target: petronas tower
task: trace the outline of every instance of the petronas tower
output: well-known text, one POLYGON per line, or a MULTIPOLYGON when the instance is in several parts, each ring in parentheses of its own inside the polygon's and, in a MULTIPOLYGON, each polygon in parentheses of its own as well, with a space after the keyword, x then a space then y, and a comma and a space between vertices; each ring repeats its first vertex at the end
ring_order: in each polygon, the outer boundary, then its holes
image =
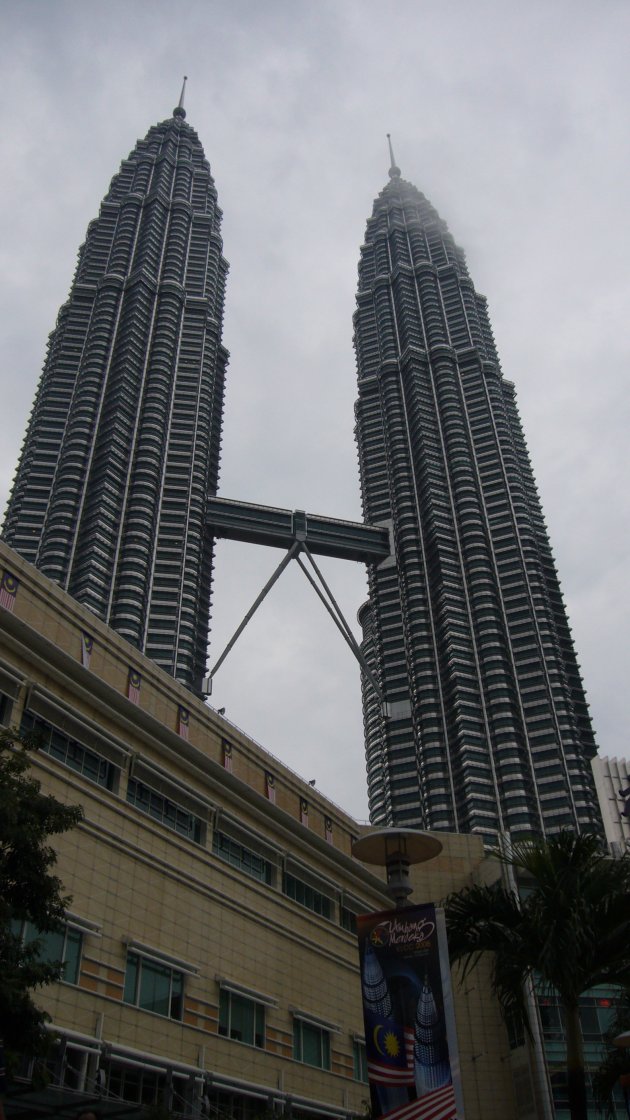
POLYGON ((2 533, 6 542, 184 684, 197 688, 205 670, 212 564, 212 539, 206 527, 206 500, 217 488, 226 355, 221 339, 226 266, 220 233, 221 213, 211 172, 196 132, 186 123, 182 97, 171 118, 153 127, 123 162, 80 249, 74 283, 52 334, 2 533))
POLYGON ((502 376, 484 298, 475 291, 463 254, 430 202, 403 178, 392 157, 389 183, 375 201, 360 258, 355 333, 358 380, 356 427, 365 520, 391 528, 393 557, 369 568, 369 599, 359 613, 363 629, 363 651, 385 694, 385 706, 366 683, 364 704, 370 808, 372 823, 478 833, 491 840, 507 829, 514 835, 550 833, 563 827, 597 831, 602 827, 590 766, 595 744, 573 645, 516 404, 513 384, 502 376))
MULTIPOLYGON (((361 610, 363 652, 378 690, 363 677, 370 816, 373 823, 479 833, 491 840, 506 829, 516 835, 602 828, 590 764, 596 749, 566 615, 511 385, 501 374, 484 299, 475 290, 462 251, 425 197, 402 177, 392 158, 389 183, 375 202, 360 259, 355 334, 359 389, 356 419, 365 522, 389 529, 391 556, 383 529, 357 553, 355 536, 377 531, 343 523, 349 536, 341 552, 327 539, 320 552, 368 560, 370 598, 361 610)), ((171 118, 151 128, 122 164, 81 247, 73 286, 53 331, 3 528, 6 542, 186 686, 199 690, 205 667, 213 557, 213 529, 236 539, 268 539, 267 508, 245 506, 216 499, 227 353, 220 342, 227 263, 222 254, 221 215, 209 166, 180 101, 171 118)), ((288 530, 279 536, 296 540, 294 516, 285 510, 288 530)), ((316 551, 310 530, 329 523, 311 517, 305 538, 316 551)))

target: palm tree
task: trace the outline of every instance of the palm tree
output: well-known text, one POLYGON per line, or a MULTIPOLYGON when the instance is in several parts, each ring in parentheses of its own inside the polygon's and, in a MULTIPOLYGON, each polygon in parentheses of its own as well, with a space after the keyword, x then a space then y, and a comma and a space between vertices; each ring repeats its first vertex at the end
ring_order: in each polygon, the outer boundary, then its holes
POLYGON ((475 885, 450 895, 445 902, 450 960, 462 962, 462 980, 484 952, 494 954, 492 981, 504 1017, 531 1034, 527 1010, 526 983, 530 977, 557 996, 563 1009, 566 1034, 569 1105, 572 1120, 588 1120, 582 1034, 579 1015, 579 997, 587 990, 601 984, 614 984, 630 989, 630 856, 612 859, 605 854, 597 837, 564 831, 546 840, 535 839, 514 843, 508 853, 497 857, 506 865, 511 882, 519 881, 520 893, 497 882, 489 886, 475 885))

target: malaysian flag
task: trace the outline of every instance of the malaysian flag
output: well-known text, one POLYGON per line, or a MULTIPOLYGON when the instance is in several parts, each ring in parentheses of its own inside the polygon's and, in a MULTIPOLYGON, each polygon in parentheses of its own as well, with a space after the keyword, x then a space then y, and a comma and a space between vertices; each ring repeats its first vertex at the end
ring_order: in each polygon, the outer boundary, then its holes
POLYGON ((329 817, 325 817, 325 838, 328 843, 333 844, 333 831, 332 819, 329 817))
POLYGON ((265 777, 266 791, 266 795, 270 802, 275 804, 276 798, 275 780, 274 775, 267 771, 265 777))
POLYGON ((189 730, 190 714, 188 709, 180 705, 178 708, 178 734, 187 741, 189 737, 189 730))
POLYGON ((391 1019, 374 1022, 373 1028, 366 1039, 368 1073, 369 1081, 384 1085, 415 1085, 414 1054, 414 1027, 402 1027, 391 1019))
POLYGON ((416 1100, 387 1112, 381 1120, 457 1120, 457 1111, 453 1083, 431 1091, 416 1100))
POLYGON ((129 668, 128 677, 128 690, 127 694, 130 701, 135 704, 139 704, 141 681, 141 674, 136 670, 129 668))
POLYGON ((300 798, 300 816, 301 824, 307 827, 309 822, 308 817, 308 803, 305 798, 300 798))
POLYGON ((81 637, 81 658, 83 667, 89 670, 90 664, 90 660, 93 648, 94 640, 92 636, 86 632, 82 632, 81 637))
POLYGON ((222 745, 223 747, 223 765, 226 770, 231 773, 233 770, 233 766, 232 745, 228 742, 224 740, 222 745))
POLYGON ((3 571, 2 578, 0 582, 0 605, 9 611, 13 613, 19 584, 19 580, 12 573, 5 569, 3 571))

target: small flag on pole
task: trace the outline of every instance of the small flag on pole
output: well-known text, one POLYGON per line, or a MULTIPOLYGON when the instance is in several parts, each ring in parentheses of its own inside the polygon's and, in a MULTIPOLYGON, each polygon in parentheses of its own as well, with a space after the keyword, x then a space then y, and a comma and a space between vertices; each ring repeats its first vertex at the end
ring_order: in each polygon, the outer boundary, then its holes
POLYGON ((325 817, 325 838, 328 843, 332 844, 333 842, 332 819, 329 817, 325 817))
POLYGON ((180 705, 178 708, 178 734, 187 741, 189 738, 189 730, 190 714, 188 709, 180 705))
POLYGON ((90 664, 90 660, 93 648, 94 641, 92 636, 86 632, 82 632, 81 637, 81 658, 83 667, 89 670, 90 664))
POLYGON ((231 773, 233 772, 233 760, 232 745, 223 739, 223 765, 226 770, 231 773))
POLYGON ((304 798, 300 798, 300 818, 301 822, 304 826, 308 827, 308 801, 304 798))
POLYGON ((0 583, 0 605, 9 611, 13 613, 19 584, 19 580, 12 573, 4 569, 0 583))
POLYGON ((276 798, 275 780, 274 775, 267 771, 265 776, 266 780, 266 795, 270 802, 275 804, 276 798))
POLYGON ((139 704, 141 681, 141 674, 136 670, 129 668, 128 677, 128 692, 127 694, 130 701, 135 704, 139 704))

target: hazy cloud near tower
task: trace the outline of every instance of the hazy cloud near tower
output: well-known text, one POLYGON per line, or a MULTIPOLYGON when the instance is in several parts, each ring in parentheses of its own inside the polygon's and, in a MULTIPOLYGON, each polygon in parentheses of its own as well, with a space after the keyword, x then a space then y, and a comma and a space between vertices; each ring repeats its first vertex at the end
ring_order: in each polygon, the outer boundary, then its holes
MULTIPOLYGON (((0 13, 4 100, 0 221, 2 434, 0 445, 0 496, 4 505, 44 355, 45 341, 69 288, 78 246, 120 161, 152 123, 171 114, 185 72, 190 76, 186 107, 211 163, 224 213, 225 254, 230 262, 223 340, 231 353, 227 384, 221 494, 357 519, 361 516, 352 418, 356 375, 351 340, 358 253, 373 200, 387 180, 386 131, 391 131, 401 172, 429 196, 465 250, 475 286, 486 295, 504 372, 514 382, 602 752, 628 755, 629 532, 628 431, 630 244, 627 197, 630 168, 628 129, 630 12, 627 2, 532 4, 444 2, 378 4, 370 0, 186 3, 5 0, 0 13)), ((352 657, 295 564, 283 577, 218 674, 213 704, 348 810, 367 816, 358 671, 352 657)), ((274 552, 226 542, 219 545, 214 590, 211 664, 281 556, 274 552)), ((351 622, 366 593, 362 568, 331 561, 324 568, 351 622)))

